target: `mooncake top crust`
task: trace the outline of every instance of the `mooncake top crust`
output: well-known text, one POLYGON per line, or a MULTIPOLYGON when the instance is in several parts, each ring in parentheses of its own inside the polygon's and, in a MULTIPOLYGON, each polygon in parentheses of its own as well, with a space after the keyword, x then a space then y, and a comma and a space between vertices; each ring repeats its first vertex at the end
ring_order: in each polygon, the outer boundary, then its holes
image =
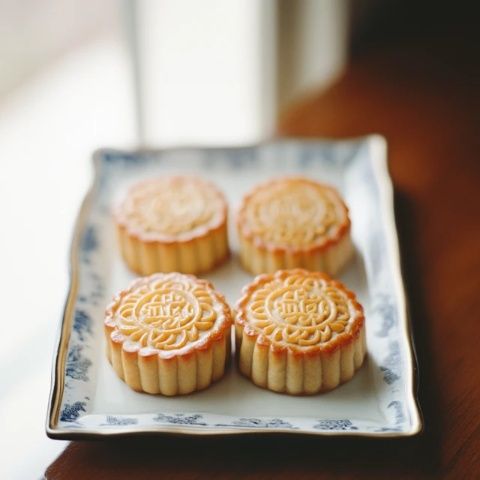
POLYGON ((236 309, 236 321, 247 335, 256 338, 257 344, 271 347, 275 351, 281 352, 288 350, 301 354, 306 353, 331 352, 351 343, 358 337, 365 321, 362 307, 358 302, 354 294, 341 283, 320 272, 313 272, 301 269, 279 270, 275 273, 259 275, 253 282, 245 287, 236 309))
POLYGON ((197 176, 167 176, 140 182, 131 187, 125 198, 114 211, 116 222, 134 236, 145 242, 187 242, 206 235, 225 224, 227 215, 227 204, 223 195, 212 183, 198 177, 197 176))
POLYGON ((118 294, 106 309, 105 326, 114 341, 122 343, 124 350, 146 355, 158 354, 164 358, 187 354, 195 350, 204 350, 210 347, 213 342, 223 339, 232 323, 231 312, 223 296, 215 290, 211 283, 193 276, 176 273, 160 273, 135 280, 129 287, 118 294))
POLYGON ((350 221, 347 207, 335 189, 327 185, 319 183, 303 177, 285 177, 269 181, 258 186, 244 198, 237 219, 237 226, 242 237, 252 241, 256 247, 269 250, 283 250, 291 252, 306 252, 323 250, 339 242, 350 229, 350 221))

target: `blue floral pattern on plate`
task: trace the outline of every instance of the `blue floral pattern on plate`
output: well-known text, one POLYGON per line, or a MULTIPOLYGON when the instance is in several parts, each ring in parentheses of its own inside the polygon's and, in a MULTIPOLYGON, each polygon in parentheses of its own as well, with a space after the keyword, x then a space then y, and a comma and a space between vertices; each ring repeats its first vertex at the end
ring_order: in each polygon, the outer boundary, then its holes
POLYGON ((347 431, 358 430, 358 428, 353 424, 351 420, 347 419, 341 419, 339 420, 319 420, 318 423, 312 427, 319 430, 336 431, 347 431))

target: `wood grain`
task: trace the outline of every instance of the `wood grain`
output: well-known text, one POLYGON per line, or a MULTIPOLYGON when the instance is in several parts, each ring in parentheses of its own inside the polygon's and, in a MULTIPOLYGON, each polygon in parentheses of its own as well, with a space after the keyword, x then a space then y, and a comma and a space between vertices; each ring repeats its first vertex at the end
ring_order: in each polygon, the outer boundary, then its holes
POLYGON ((479 107, 475 79, 479 69, 470 55, 451 44, 430 45, 427 41, 420 50, 417 45, 396 47, 363 55, 354 61, 342 79, 330 90, 307 99, 284 115, 279 125, 279 135, 287 136, 340 138, 376 132, 385 135, 389 143, 390 168, 396 190, 396 213, 421 375, 420 394, 427 430, 417 438, 389 441, 277 436, 196 439, 174 438, 151 438, 83 443, 74 441, 46 473, 47 479, 61 479, 194 478, 310 479, 480 478, 480 313, 480 172, 478 118, 479 107))

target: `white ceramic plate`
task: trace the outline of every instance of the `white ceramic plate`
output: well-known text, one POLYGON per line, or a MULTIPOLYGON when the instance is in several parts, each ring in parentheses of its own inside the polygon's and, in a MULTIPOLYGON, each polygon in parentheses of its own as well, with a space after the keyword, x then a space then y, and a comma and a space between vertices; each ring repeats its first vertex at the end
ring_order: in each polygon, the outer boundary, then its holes
MULTIPOLYGON (((283 432, 327 435, 408 436, 420 432, 422 424, 416 400, 415 364, 401 276, 390 179, 387 170, 385 141, 376 135, 356 140, 337 142, 287 140, 243 148, 183 149, 153 152, 124 152, 102 149, 95 156, 95 181, 82 206, 74 235, 71 253, 71 284, 62 321, 54 367, 47 425, 48 436, 56 438, 71 438, 148 433, 207 434, 232 434, 258 432, 283 432), (106 358, 104 350, 103 319, 104 308, 115 292, 129 284, 133 277, 120 258, 110 214, 112 205, 124 194, 129 185, 142 178, 174 173, 197 173, 214 181, 227 195, 233 213, 238 207, 241 197, 257 183, 276 175, 300 174, 336 185, 350 207, 356 256, 340 279, 357 294, 366 311, 368 361, 351 381, 331 392, 314 396, 297 397, 273 393, 259 388, 240 375, 233 364, 225 378, 207 390, 183 397, 168 398, 134 392, 116 376, 106 358)), ((238 299, 242 286, 252 279, 242 270, 235 254, 229 262, 207 276, 232 304, 238 299)), ((231 230, 232 250, 236 250, 236 234, 231 230)))

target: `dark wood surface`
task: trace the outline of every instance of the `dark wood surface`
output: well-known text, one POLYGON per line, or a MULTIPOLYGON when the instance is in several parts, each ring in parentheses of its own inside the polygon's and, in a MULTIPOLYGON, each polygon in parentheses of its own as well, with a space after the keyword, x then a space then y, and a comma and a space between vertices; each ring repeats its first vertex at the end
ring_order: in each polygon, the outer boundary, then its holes
POLYGON ((354 60, 344 76, 328 91, 311 97, 286 113, 280 123, 279 134, 286 136, 342 138, 378 132, 388 139, 390 168, 396 191, 396 214, 420 368, 420 399, 426 422, 426 431, 416 438, 397 440, 330 439, 280 436, 195 439, 175 438, 153 438, 72 443, 45 473, 48 479, 104 479, 203 478, 354 479, 480 478, 480 179, 479 106, 476 94, 478 68, 468 49, 458 49, 451 43, 430 45, 427 40, 421 47, 405 45, 365 53, 354 60))

